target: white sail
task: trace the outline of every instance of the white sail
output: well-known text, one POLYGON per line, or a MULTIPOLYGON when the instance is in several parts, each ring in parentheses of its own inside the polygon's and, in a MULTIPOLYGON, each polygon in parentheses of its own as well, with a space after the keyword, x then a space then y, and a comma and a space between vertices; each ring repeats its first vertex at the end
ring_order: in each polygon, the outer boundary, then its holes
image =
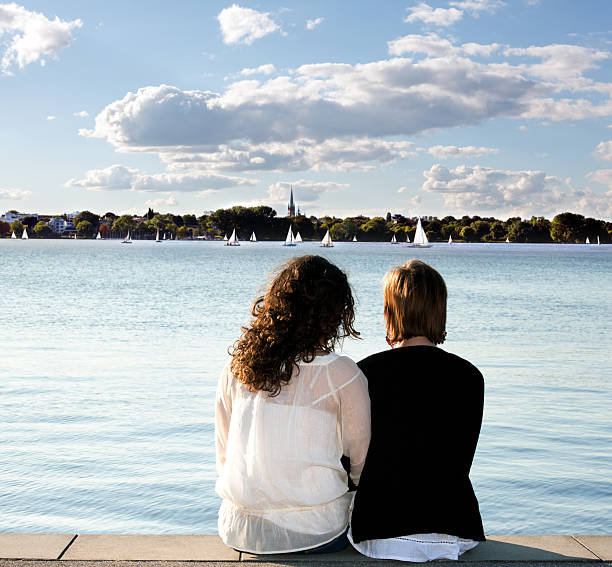
POLYGON ((100 231, 98 231, 96 238, 97 239, 102 239, 100 231))
POLYGON ((240 246, 236 233, 235 227, 232 233, 226 244, 226 246, 240 246))
POLYGON ((286 246, 296 246, 295 239, 292 231, 292 227, 290 225, 288 231, 286 238, 286 239, 283 245, 286 246))
POLYGON ((132 243, 131 236, 130 237, 130 232, 128 229, 128 232, 125 238, 122 242, 123 243, 132 243))
POLYGON ((321 246, 324 247, 333 247, 333 243, 331 238, 329 228, 321 242, 321 246))
POLYGON ((510 241, 508 237, 507 237, 505 241, 506 243, 510 243, 510 241))
POLYGON ((11 236, 11 239, 15 239, 17 238, 15 233, 13 229, 11 236))
POLYGON ((74 237, 75 241, 77 238, 77 234, 75 231, 74 237))
POLYGON ((249 240, 251 241, 249 242, 257 242, 257 239, 254 231, 253 231, 251 236, 249 240))
POLYGON ((449 235, 448 245, 449 243, 449 245, 452 244, 453 240, 452 242, 452 235, 449 235))
POLYGON ((413 245, 413 244, 410 239, 409 235, 407 233, 406 238, 406 242, 408 247, 412 247, 413 245))
POLYGON ((601 237, 597 236, 597 245, 600 245, 600 238, 601 237))
POLYGON ((296 243, 300 243, 304 241, 303 240, 301 236, 299 231, 298 231, 295 237, 295 241, 296 243))
POLYGON ((156 240, 154 241, 158 242, 161 242, 160 238, 160 234, 159 227, 156 232, 156 240))
POLYGON ((395 234, 395 232, 392 236, 392 238, 390 242, 392 244, 397 244, 397 240, 395 234))
POLYGON ((355 234, 352 241, 354 242, 357 242, 358 241, 356 235, 355 234))
POLYGON ((590 240, 589 237, 586 237, 586 242, 584 243, 589 244, 590 244, 590 240))
POLYGON ((27 228, 24 227, 24 229, 21 238, 24 239, 29 239, 28 233, 27 232, 27 228))
POLYGON ((228 240, 227 234, 224 234, 223 240, 225 241, 229 241, 228 240))
POLYGON ((418 219, 413 244, 413 246, 420 247, 431 247, 421 223, 421 218, 418 219))

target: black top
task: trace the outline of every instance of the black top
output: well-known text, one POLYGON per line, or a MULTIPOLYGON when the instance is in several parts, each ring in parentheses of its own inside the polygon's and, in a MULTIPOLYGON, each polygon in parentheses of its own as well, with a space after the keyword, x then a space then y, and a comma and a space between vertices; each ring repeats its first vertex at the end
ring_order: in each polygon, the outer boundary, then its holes
POLYGON ((355 498, 351 527, 353 540, 357 543, 369 539, 381 539, 423 533, 441 533, 481 541, 485 539, 477 500, 468 477, 478 439, 483 414, 484 382, 480 371, 466 360, 433 346, 408 346, 375 354, 357 363, 368 379, 372 418, 372 436, 365 464, 355 498))

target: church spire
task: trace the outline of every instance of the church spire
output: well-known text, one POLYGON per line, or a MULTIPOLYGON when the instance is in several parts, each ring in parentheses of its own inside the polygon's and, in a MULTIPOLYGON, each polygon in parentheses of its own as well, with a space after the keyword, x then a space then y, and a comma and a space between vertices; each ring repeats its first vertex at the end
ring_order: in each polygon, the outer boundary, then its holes
POLYGON ((292 189, 292 185, 291 187, 290 194, 290 200, 288 206, 288 217, 295 217, 295 206, 293 193, 292 189))

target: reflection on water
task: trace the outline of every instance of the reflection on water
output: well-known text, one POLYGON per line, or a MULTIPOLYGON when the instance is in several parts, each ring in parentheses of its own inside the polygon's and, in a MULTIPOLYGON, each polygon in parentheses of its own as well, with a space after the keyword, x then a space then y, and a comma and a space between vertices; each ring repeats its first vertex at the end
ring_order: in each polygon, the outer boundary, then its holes
POLYGON ((208 242, 135 242, 130 248, 108 241, 0 241, 0 255, 4 269, 0 309, 0 487, 0 531, 33 532, 209 533, 216 531, 217 498, 214 492, 213 402, 217 376, 227 357, 227 347, 238 337, 253 298, 265 285, 269 272, 290 256, 305 253, 323 254, 347 271, 358 297, 357 324, 364 340, 345 342, 344 351, 356 359, 385 348, 380 280, 388 268, 416 255, 435 266, 446 278, 449 289, 448 338, 444 348, 469 359, 484 372, 487 387, 484 424, 472 474, 487 533, 610 533, 612 529, 612 395, 612 286, 612 247, 536 245, 438 245, 423 251, 387 244, 347 243, 325 250, 310 242, 290 250, 272 242, 231 248, 208 242))

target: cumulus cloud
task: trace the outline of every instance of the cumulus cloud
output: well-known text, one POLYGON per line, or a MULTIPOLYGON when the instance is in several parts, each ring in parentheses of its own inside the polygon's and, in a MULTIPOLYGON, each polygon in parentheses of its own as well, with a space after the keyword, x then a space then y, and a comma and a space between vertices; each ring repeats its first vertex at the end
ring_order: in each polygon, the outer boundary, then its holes
POLYGON ((240 75, 247 76, 258 74, 269 75, 276 71, 274 64, 265 64, 259 66, 255 68, 245 68, 240 71, 240 75))
POLYGON ((445 205, 458 211, 497 211, 524 216, 534 214, 555 214, 569 207, 573 210, 585 214, 597 214, 609 217, 612 211, 612 203, 606 196, 588 189, 575 189, 570 181, 548 175, 543 171, 520 170, 501 170, 482 167, 462 165, 450 170, 440 164, 436 164, 422 173, 426 179, 422 187, 424 191, 443 194, 445 205))
MULTIPOLYGON (((363 169, 411 156, 412 149, 397 140, 436 129, 472 125, 497 117, 535 118, 553 121, 612 115, 612 85, 592 81, 585 74, 602 61, 601 53, 586 49, 570 50, 568 57, 578 65, 572 72, 561 48, 515 52, 497 44, 460 44, 434 34, 405 36, 389 43, 389 52, 398 57, 361 64, 325 63, 304 65, 279 76, 255 78, 248 69, 241 79, 228 84, 224 92, 184 90, 169 85, 145 86, 107 105, 96 117, 93 129, 80 129, 81 135, 105 139, 119 150, 156 153, 173 170, 214 168, 233 171, 333 169, 338 170, 363 169), (556 82, 544 77, 534 57, 560 70, 556 82), (495 61, 484 60, 495 54, 495 61)), ((484 155, 472 147, 462 155, 484 155)), ((269 68, 257 67, 263 74, 269 68)))
POLYGON ((5 200, 21 200, 25 199, 31 195, 31 191, 19 189, 4 189, 0 188, 0 199, 5 200))
POLYGON ((253 185, 257 182, 250 179, 211 173, 194 172, 147 174, 137 169, 119 165, 113 165, 107 168, 87 171, 82 179, 71 179, 65 183, 66 187, 80 188, 103 191, 124 190, 143 192, 165 192, 169 191, 194 192, 208 190, 218 190, 224 188, 249 185, 253 185))
POLYGON ((311 30, 313 30, 324 21, 324 17, 319 17, 319 18, 307 20, 306 25, 306 29, 311 30))
POLYGON ((280 26, 270 18, 269 13, 264 13, 234 4, 231 7, 223 9, 217 16, 221 31, 224 44, 228 45, 243 44, 250 45, 256 40, 280 30, 280 26))
POLYGON ((56 119, 56 116, 52 115, 48 115, 46 118, 47 121, 52 121, 56 119))
POLYGON ((84 118, 89 116, 89 114, 87 111, 83 110, 81 111, 79 111, 72 114, 76 117, 84 118))
POLYGON ((47 58, 57 58, 60 51, 73 41, 72 30, 82 26, 82 20, 65 21, 58 18, 51 20, 41 13, 30 11, 16 3, 0 4, 0 52, 2 56, 0 63, 3 74, 10 74, 15 66, 22 70, 26 65, 39 61, 41 65, 45 65, 47 58))
POLYGON ((149 207, 155 208, 166 207, 170 207, 177 206, 178 202, 174 195, 170 194, 167 198, 159 198, 145 201, 145 205, 149 207))
POLYGON ((480 12, 484 12, 493 13, 507 4, 500 0, 463 0, 461 1, 453 1, 449 2, 449 5, 458 8, 463 11, 466 11, 477 17, 480 12))
POLYGON ((443 8, 433 8, 426 3, 422 2, 408 9, 410 15, 403 20, 408 23, 421 22, 438 26, 449 26, 461 19, 463 15, 462 11, 452 7, 447 9, 443 8))
POLYGON ((612 169, 602 169, 591 172, 587 175, 588 179, 595 182, 606 186, 612 189, 612 169))
POLYGON ((603 141, 599 143, 594 152, 594 155, 600 159, 607 161, 612 161, 612 140, 607 141, 603 141))
POLYGON ((428 153, 439 159, 459 158, 480 156, 485 155, 495 154, 499 153, 499 149, 486 147, 464 146, 460 147, 451 145, 447 146, 439 145, 429 147, 428 153))
POLYGON ((268 193, 269 201, 273 203, 285 203, 288 201, 291 187, 299 190, 299 202, 309 204, 318 200, 324 193, 349 187, 349 185, 335 182, 313 182, 305 180, 300 180, 292 182, 278 182, 273 184, 268 187, 268 193))

